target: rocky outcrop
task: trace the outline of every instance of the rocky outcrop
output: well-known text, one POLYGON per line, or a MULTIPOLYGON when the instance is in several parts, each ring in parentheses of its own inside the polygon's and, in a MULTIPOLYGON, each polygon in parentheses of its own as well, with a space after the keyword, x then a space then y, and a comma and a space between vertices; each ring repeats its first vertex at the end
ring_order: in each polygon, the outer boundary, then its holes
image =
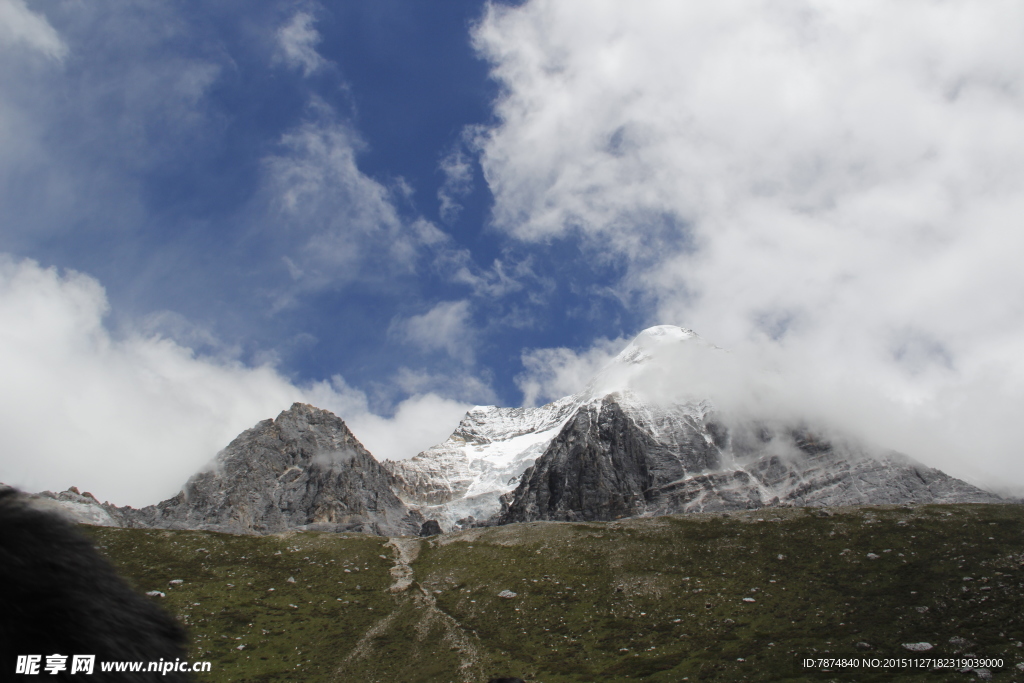
POLYGON ((651 487, 654 477, 647 454, 656 443, 647 434, 637 429, 615 401, 607 400, 599 405, 582 406, 553 441, 542 457, 524 474, 508 509, 502 517, 502 523, 538 520, 608 520, 638 514, 646 508, 644 496, 651 487))
POLYGON ((579 393, 533 408, 474 407, 446 441, 404 461, 377 463, 336 415, 301 403, 243 433, 218 455, 211 468, 192 477, 178 496, 142 510, 115 507, 74 490, 39 494, 84 522, 93 524, 223 530, 238 533, 266 533, 295 529, 358 531, 388 535, 417 535, 428 518, 430 534, 460 528, 537 520, 606 520, 643 515, 733 510, 774 506, 823 506, 908 503, 1010 502, 893 452, 868 447, 801 424, 720 414, 710 400, 716 377, 733 382, 739 374, 726 353, 687 329, 661 325, 642 332, 579 393))
POLYGON ((396 482, 398 495, 427 518, 438 520, 443 529, 535 520, 601 520, 640 515, 753 508, 776 505, 845 505, 917 502, 996 502, 1002 499, 893 452, 863 446, 846 439, 825 439, 820 431, 799 423, 766 422, 719 413, 707 395, 716 378, 733 382, 738 375, 728 353, 683 328, 665 325, 643 331, 579 393, 536 408, 476 407, 468 413, 448 440, 406 461, 384 463, 396 482))
POLYGON ((500 496, 513 490, 522 474, 545 450, 564 423, 578 407, 580 397, 570 396, 537 408, 505 408, 481 405, 470 410, 447 440, 408 460, 383 462, 384 466, 395 479, 397 493, 407 505, 419 510, 425 517, 437 520, 446 529, 462 527, 464 520, 491 518, 501 511, 500 496))
POLYGON ((422 537, 427 537, 437 535, 443 533, 439 523, 435 520, 426 520, 421 527, 419 534, 422 537))
POLYGON ((394 480, 352 434, 341 419, 325 410, 297 403, 273 420, 265 420, 235 438, 215 459, 212 469, 194 475, 176 497, 142 509, 119 508, 131 526, 220 530, 235 533, 271 533, 294 529, 365 532, 382 535, 417 535, 423 518, 409 510, 393 492, 394 480))
POLYGON ((862 504, 1004 502, 998 497, 894 452, 879 452, 847 443, 833 443, 801 427, 749 423, 729 428, 717 421, 706 405, 678 405, 665 410, 633 403, 628 395, 612 395, 599 402, 583 405, 524 476, 498 520, 501 524, 539 520, 594 521, 634 516, 747 509, 774 506, 834 506, 862 504))

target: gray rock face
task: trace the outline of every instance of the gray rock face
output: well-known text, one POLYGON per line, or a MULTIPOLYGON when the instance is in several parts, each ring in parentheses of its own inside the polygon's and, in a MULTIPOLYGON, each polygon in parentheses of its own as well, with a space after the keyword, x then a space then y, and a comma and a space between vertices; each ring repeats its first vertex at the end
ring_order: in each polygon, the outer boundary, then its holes
MULTIPOLYGON (((108 502, 101 503, 89 492, 81 493, 77 487, 72 486, 68 489, 59 493, 44 491, 27 497, 38 507, 56 512, 73 522, 98 526, 130 526, 131 522, 126 517, 120 509, 108 502)), ((0 484, 0 489, 7 488, 5 484, 0 484)))
POLYGON ((606 520, 643 515, 735 510, 774 506, 825 506, 910 503, 1009 502, 891 451, 874 449, 797 424, 773 423, 718 414, 705 388, 693 390, 687 377, 701 377, 728 362, 726 353, 683 328, 659 325, 640 334, 580 392, 535 408, 471 408, 449 439, 409 460, 379 464, 353 436, 342 420, 328 412, 301 403, 243 433, 217 456, 212 469, 193 476, 178 496, 143 509, 119 508, 76 491, 39 494, 87 524, 222 530, 237 533, 268 533, 294 529, 357 531, 386 535, 418 535, 426 518, 431 533, 457 528, 539 520, 606 520))
POLYGON ((748 424, 730 429, 717 422, 708 408, 700 404, 661 410, 632 402, 628 396, 614 394, 581 407, 524 476, 498 521, 504 523, 540 520, 591 521, 645 515, 748 509, 770 506, 827 506, 906 503, 1003 502, 1000 498, 894 452, 873 452, 847 444, 828 442, 801 428, 748 424))
POLYGON ((478 406, 469 411, 448 439, 410 459, 382 463, 397 482, 397 493, 406 504, 419 510, 426 518, 435 519, 447 530, 461 526, 460 520, 470 517, 482 519, 490 518, 501 510, 500 496, 513 490, 521 475, 544 451, 565 422, 578 408, 577 397, 567 397, 538 408, 501 408, 493 406, 478 406))
POLYGON ((423 519, 411 511, 394 495, 393 479, 352 434, 342 420, 328 411, 297 403, 273 420, 265 420, 235 438, 216 458, 212 470, 195 474, 176 497, 142 509, 119 508, 133 526, 219 530, 235 533, 271 533, 294 529, 365 532, 381 535, 417 535, 423 519))
POLYGON ((420 537, 427 537, 437 535, 443 533, 439 523, 435 520, 428 520, 422 524, 419 534, 420 537))
POLYGON ((629 419, 615 402, 606 400, 602 405, 584 405, 553 441, 548 449, 524 475, 508 509, 501 519, 501 523, 519 522, 543 519, 572 520, 607 520, 634 515, 645 508, 644 495, 654 481, 654 475, 647 454, 656 444, 649 435, 633 427, 629 419))

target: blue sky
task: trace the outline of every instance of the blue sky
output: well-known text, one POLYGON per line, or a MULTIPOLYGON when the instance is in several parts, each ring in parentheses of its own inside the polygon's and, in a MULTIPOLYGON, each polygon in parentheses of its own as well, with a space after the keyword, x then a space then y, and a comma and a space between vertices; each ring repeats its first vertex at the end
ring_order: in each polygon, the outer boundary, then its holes
POLYGON ((629 11, 619 3, 540 0, 511 4, 472 2, 95 2, 0 0, 0 401, 4 430, 13 436, 0 479, 32 489, 83 486, 120 503, 142 504, 170 494, 237 432, 301 399, 337 411, 379 457, 406 457, 446 437, 468 405, 532 405, 575 390, 635 333, 652 324, 676 323, 787 375, 805 396, 792 407, 961 475, 1024 486, 1014 415, 1024 404, 1024 279, 1019 274, 1024 173, 1024 51, 1011 28, 1024 18, 1015 3, 917 2, 849 7, 840 2, 716 3, 714 8, 655 1, 629 11))

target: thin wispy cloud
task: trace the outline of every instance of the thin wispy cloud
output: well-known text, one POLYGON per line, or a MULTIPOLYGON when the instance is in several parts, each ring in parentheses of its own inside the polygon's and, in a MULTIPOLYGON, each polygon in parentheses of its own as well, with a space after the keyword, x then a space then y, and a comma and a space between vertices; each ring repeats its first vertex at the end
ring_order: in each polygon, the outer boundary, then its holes
POLYGON ((279 58, 291 67, 301 69, 304 76, 308 77, 327 63, 325 59, 318 53, 316 47, 321 41, 321 37, 314 27, 315 19, 309 12, 297 12, 290 20, 277 31, 277 38, 280 51, 279 58))
POLYGON ((444 182, 439 189, 437 194, 440 205, 439 209, 442 219, 448 223, 455 222, 462 210, 461 199, 471 192, 474 173, 471 159, 460 147, 455 148, 441 160, 439 167, 445 178, 444 182))
POLYGON ((412 270, 419 253, 419 246, 441 238, 431 228, 413 220, 406 221, 399 215, 389 189, 360 171, 356 156, 362 143, 358 136, 324 104, 313 102, 311 119, 282 135, 278 152, 262 160, 267 174, 261 199, 270 206, 268 214, 258 205, 261 220, 260 229, 287 251, 290 275, 308 289, 356 280, 370 273, 378 275, 412 270))
POLYGON ((67 45, 46 18, 31 11, 23 0, 0 0, 0 49, 10 49, 27 48, 56 61, 62 60, 68 52, 67 45))
POLYGON ((472 322, 472 310, 469 300, 439 302, 424 313, 396 319, 391 326, 392 334, 409 344, 426 351, 443 351, 450 357, 467 364, 473 363, 475 355, 474 349, 478 336, 472 322))

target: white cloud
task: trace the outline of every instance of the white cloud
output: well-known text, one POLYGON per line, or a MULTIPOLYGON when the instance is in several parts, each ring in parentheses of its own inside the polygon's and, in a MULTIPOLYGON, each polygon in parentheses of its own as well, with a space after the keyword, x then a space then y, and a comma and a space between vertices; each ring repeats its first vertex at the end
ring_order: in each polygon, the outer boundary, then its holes
POLYGON ((452 223, 457 219, 463 207, 459 202, 461 198, 472 192, 473 168, 471 158, 465 153, 460 144, 441 160, 439 167, 445 177, 445 181, 438 190, 439 210, 442 219, 447 223, 452 223))
POLYGON ((523 406, 535 406, 581 391, 598 373, 616 355, 628 344, 629 340, 620 338, 616 340, 598 339, 587 349, 579 351, 563 347, 535 349, 522 352, 524 372, 516 377, 516 384, 523 393, 523 406))
POLYGON ((51 59, 60 61, 67 55, 68 49, 61 37, 44 16, 34 13, 28 8, 23 0, 0 0, 0 45, 25 45, 51 59))
POLYGON ((497 299, 511 293, 523 290, 527 281, 546 285, 533 271, 530 259, 504 261, 496 258, 489 268, 482 268, 474 262, 472 255, 468 249, 445 248, 437 250, 434 261, 434 267, 450 281, 468 286, 474 296, 490 299, 497 299))
POLYGON ((327 61, 317 52, 316 47, 321 42, 321 37, 313 26, 315 18, 307 12, 297 12, 288 23, 278 29, 277 34, 278 45, 280 49, 280 58, 292 68, 302 68, 304 76, 309 76, 323 66, 327 61))
POLYGON ((443 442, 454 430, 462 418, 472 406, 463 402, 445 398, 432 393, 413 396, 401 402, 392 417, 385 418, 366 411, 349 422, 350 427, 364 445, 380 460, 388 459, 397 460, 410 458, 432 446, 443 442))
POLYGON ((452 358, 468 364, 474 361, 474 346, 477 334, 472 326, 470 301, 466 300, 440 302, 423 314, 397 319, 391 324, 391 334, 426 351, 443 350, 452 358))
POLYGON ((331 411, 343 418, 356 437, 379 461, 408 459, 436 444, 443 442, 453 431, 472 404, 446 397, 421 381, 412 386, 402 386, 408 396, 396 404, 390 417, 381 416, 371 411, 366 393, 348 385, 341 376, 335 375, 330 381, 319 382, 306 389, 306 397, 310 403, 331 411))
POLYGON ((492 405, 497 403, 498 399, 493 389, 484 377, 464 372, 453 372, 431 371, 423 369, 416 370, 402 366, 391 380, 393 387, 407 395, 435 394, 446 397, 457 397, 462 401, 472 401, 479 405, 492 405))
POLYGON ((1010 472, 1024 485, 1024 472, 1012 463, 1024 435, 1012 420, 993 424, 1002 406, 1023 407, 1024 341, 1024 275, 1016 256, 1024 251, 1019 219, 1024 209, 1024 46, 1015 29, 1024 18, 1020 3, 912 2, 646 3, 640 8, 619 3, 539 0, 516 7, 493 5, 474 33, 475 45, 490 61, 504 92, 494 107, 499 123, 477 137, 484 174, 495 196, 494 224, 519 239, 537 243, 576 231, 630 266, 619 288, 641 292, 656 302, 650 321, 682 323, 723 346, 737 348, 749 342, 780 349, 834 392, 853 383, 868 388, 876 397, 911 410, 902 446, 927 460, 935 452, 929 432, 944 419, 961 425, 951 462, 972 462, 996 474, 1010 472), (966 434, 984 434, 980 455, 966 434))
POLYGON ((254 219, 266 236, 286 252, 283 260, 290 278, 298 289, 309 290, 367 279, 382 279, 397 274, 414 272, 417 261, 427 248, 446 245, 449 237, 430 222, 418 217, 407 219, 399 214, 391 190, 359 170, 356 157, 363 144, 356 132, 337 118, 333 110, 324 103, 313 100, 307 120, 282 136, 279 152, 264 159, 265 177, 261 196, 269 207, 259 204, 254 219))
POLYGON ((377 416, 368 409, 365 394, 347 385, 341 377, 304 387, 294 385, 269 366, 250 367, 222 358, 197 357, 190 348, 165 338, 135 334, 115 338, 102 322, 109 307, 101 284, 86 275, 43 268, 31 261, 15 261, 5 255, 0 261, 0 428, 5 440, 0 466, 0 481, 29 490, 62 490, 74 484, 116 504, 148 505, 175 494, 181 485, 243 430, 286 409, 293 401, 305 401, 336 412, 376 457, 407 458, 447 437, 469 405, 429 393, 411 396, 398 404, 393 418, 377 416))

